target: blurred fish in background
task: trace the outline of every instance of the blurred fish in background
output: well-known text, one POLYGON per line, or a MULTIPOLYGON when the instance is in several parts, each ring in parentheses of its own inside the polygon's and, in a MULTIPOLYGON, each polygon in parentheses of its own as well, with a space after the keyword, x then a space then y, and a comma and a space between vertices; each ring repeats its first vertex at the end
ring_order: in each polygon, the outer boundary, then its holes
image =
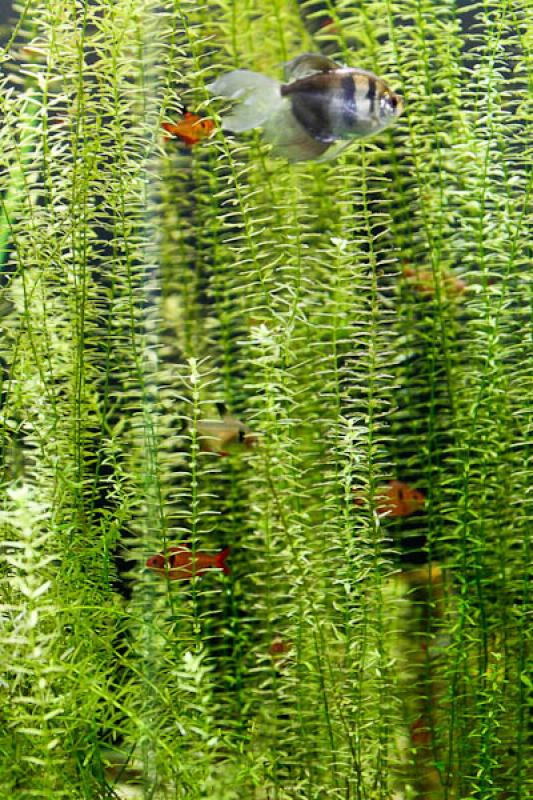
POLYGON ((146 562, 146 566, 153 571, 170 580, 189 580, 195 577, 200 577, 211 569, 221 570, 227 575, 230 571, 225 562, 231 550, 227 547, 214 555, 200 550, 195 551, 184 545, 168 547, 168 551, 149 557, 146 562))
POLYGON ((313 42, 321 52, 327 55, 334 55, 339 52, 340 42, 349 49, 354 50, 357 45, 357 40, 343 29, 342 9, 337 8, 334 0, 297 0, 300 17, 313 42))
MULTIPOLYGON (((434 297, 437 291, 437 284, 432 271, 427 269, 416 269, 407 265, 402 268, 402 276, 406 281, 416 292, 425 297, 434 297)), ((467 284, 461 279, 456 276, 449 270, 442 272, 441 280, 441 284, 446 293, 449 297, 457 297, 463 294, 467 289, 467 284)))
POLYGON ((220 419, 210 419, 200 420, 197 424, 197 429, 200 439, 200 449, 204 452, 212 452, 224 457, 229 456, 231 452, 253 447, 257 442, 258 438, 247 425, 229 413, 223 404, 218 404, 217 407, 220 414, 220 419))
MULTIPOLYGON (((405 517, 417 512, 423 508, 425 504, 425 498, 422 492, 399 480, 392 480, 385 486, 379 489, 376 494, 376 510, 379 516, 400 517, 405 517)), ((363 498, 357 494, 354 501, 359 506, 363 506, 363 498)))

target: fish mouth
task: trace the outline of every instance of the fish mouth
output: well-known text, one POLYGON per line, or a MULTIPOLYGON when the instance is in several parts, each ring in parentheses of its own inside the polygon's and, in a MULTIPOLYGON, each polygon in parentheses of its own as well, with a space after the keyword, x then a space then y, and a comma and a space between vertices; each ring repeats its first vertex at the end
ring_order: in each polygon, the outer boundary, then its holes
POLYGON ((405 105, 404 98, 400 95, 393 93, 391 96, 391 103, 395 116, 398 117, 402 115, 405 109, 405 105))

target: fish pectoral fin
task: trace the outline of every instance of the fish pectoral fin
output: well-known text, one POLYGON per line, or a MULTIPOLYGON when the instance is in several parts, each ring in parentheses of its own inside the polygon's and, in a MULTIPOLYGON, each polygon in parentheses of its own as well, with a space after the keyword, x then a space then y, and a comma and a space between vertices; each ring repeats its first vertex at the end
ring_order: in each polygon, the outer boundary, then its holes
POLYGON ((264 127, 263 138, 267 142, 272 144, 272 156, 285 158, 290 162, 296 162, 310 160, 315 160, 323 154, 329 145, 315 139, 307 133, 294 117, 290 105, 286 104, 264 127))
POLYGON ((343 140, 332 143, 323 154, 315 159, 318 162, 324 162, 332 160, 337 158, 341 153, 352 145, 353 140, 343 140))
POLYGON ((303 78, 314 74, 323 73, 342 68, 342 65, 323 55, 314 53, 304 53, 291 60, 284 65, 284 74, 285 80, 289 81, 299 80, 303 78))

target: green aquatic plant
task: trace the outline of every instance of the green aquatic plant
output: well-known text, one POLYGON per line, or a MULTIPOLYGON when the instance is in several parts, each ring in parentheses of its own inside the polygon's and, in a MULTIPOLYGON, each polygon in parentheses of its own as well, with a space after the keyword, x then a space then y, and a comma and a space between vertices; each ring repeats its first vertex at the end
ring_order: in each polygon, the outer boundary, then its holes
POLYGON ((533 458, 531 447, 533 300, 530 270, 533 5, 530 0, 445 0, 244 0, 36 0, 19 4, 19 21, 1 55, 0 198, 1 317, 0 784, 2 796, 17 798, 210 798, 214 800, 527 798, 532 683, 528 669, 533 458), (392 129, 353 144, 336 162, 292 164, 272 158, 258 131, 228 136, 219 128, 192 147, 163 135, 162 122, 177 122, 186 108, 218 122, 227 105, 207 90, 220 73, 241 67, 280 77, 280 63, 306 51, 322 51, 343 63, 374 71, 405 97, 406 111, 392 129), (216 569, 189 581, 167 579, 146 568, 147 558, 179 544, 213 553, 230 546, 229 576, 216 569), (231 448, 227 457, 206 448, 202 422, 219 419, 222 406, 254 431, 254 446, 231 448), (410 517, 384 513, 384 493, 393 479, 423 491, 425 506, 410 517))

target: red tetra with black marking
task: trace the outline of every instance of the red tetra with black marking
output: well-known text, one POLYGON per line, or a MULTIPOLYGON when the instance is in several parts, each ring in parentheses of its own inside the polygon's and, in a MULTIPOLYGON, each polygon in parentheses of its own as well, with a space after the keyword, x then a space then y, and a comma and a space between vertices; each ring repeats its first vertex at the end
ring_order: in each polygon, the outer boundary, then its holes
POLYGON ((194 577, 199 577, 213 569, 221 570, 227 575, 230 571, 226 564, 226 560, 230 552, 230 548, 226 548, 217 553, 212 554, 199 550, 194 552, 187 546, 174 546, 169 548, 167 552, 162 552, 147 559, 146 566, 158 574, 171 580, 190 580, 194 577))
POLYGON ((162 123, 163 129, 168 133, 170 137, 178 138, 188 146, 191 147, 197 144, 202 140, 209 137, 215 128, 214 122, 210 119, 201 117, 190 112, 186 112, 182 120, 177 123, 162 123))

